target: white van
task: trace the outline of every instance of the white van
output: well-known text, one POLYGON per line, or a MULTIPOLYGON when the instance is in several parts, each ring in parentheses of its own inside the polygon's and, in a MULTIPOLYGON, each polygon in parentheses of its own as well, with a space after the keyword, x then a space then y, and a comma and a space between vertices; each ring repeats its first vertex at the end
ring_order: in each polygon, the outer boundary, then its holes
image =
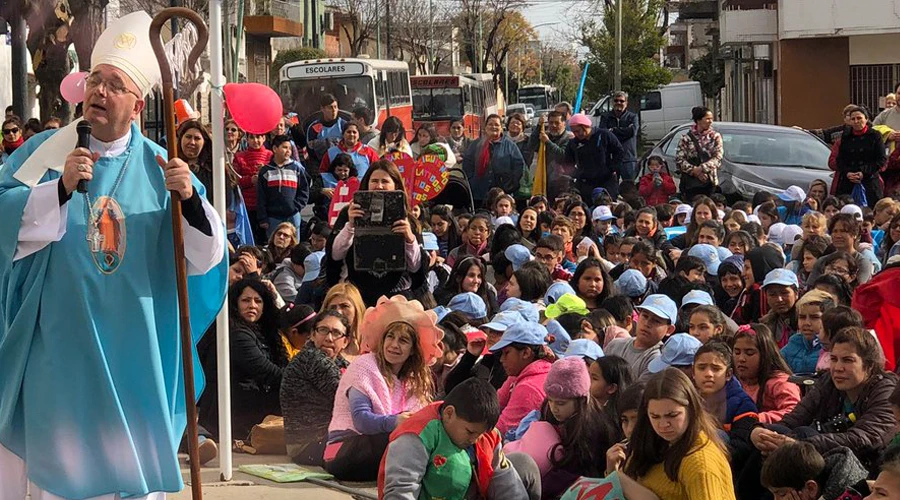
MULTIPOLYGON (((691 108, 705 104, 703 98, 699 82, 689 81, 688 82, 674 83, 661 87, 657 90, 649 92, 641 98, 639 124, 642 130, 642 141, 655 143, 664 137, 672 128, 687 122, 691 121, 691 108)), ((588 113, 595 125, 602 114, 612 109, 612 96, 608 95, 600 99, 588 113)))

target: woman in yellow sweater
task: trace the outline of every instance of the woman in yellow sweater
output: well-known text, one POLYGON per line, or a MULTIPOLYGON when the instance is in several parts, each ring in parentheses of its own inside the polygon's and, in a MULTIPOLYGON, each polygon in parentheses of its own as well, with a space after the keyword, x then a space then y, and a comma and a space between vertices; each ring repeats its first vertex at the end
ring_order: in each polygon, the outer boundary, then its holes
POLYGON ((702 400, 688 377, 678 369, 670 368, 653 376, 647 383, 635 428, 628 444, 616 444, 607 453, 607 473, 618 473, 627 500, 659 499, 664 500, 735 500, 735 495, 731 471, 725 446, 719 438, 715 421, 704 409, 702 400), (624 469, 618 470, 624 462, 624 469))

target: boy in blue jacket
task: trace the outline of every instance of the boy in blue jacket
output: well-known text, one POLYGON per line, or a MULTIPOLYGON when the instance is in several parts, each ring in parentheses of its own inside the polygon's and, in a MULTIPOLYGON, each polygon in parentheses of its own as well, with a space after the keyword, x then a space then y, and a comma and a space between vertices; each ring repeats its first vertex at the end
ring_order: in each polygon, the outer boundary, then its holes
POLYGON ((825 331, 822 319, 825 312, 836 306, 833 296, 821 290, 812 290, 801 296, 796 305, 798 325, 798 332, 791 336, 786 346, 782 348, 782 354, 790 367, 795 374, 811 374, 816 372, 816 367, 822 348, 819 337, 825 331))
POLYGON ((299 230, 301 223, 300 211, 305 207, 309 198, 309 184, 306 172, 303 166, 291 158, 291 145, 290 138, 286 135, 278 135, 271 140, 274 155, 270 163, 262 167, 258 172, 257 191, 257 215, 260 227, 265 229, 269 238, 280 223, 290 222, 299 230))

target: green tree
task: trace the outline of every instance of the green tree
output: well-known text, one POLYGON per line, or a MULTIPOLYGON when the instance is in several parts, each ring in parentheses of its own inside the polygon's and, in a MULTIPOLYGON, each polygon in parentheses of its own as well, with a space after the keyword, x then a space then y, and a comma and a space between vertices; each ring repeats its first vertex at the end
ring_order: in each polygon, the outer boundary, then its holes
POLYGON ((615 27, 618 2, 622 2, 622 89, 633 96, 641 96, 661 85, 669 84, 672 77, 671 72, 660 65, 658 59, 660 50, 667 44, 664 33, 665 0, 619 0, 615 3, 608 1, 598 5, 594 16, 589 17, 581 23, 580 32, 581 43, 589 50, 586 61, 591 63, 584 91, 591 101, 613 90, 615 58, 615 27))
POLYGON ((716 98, 725 85, 724 61, 715 59, 713 53, 710 52, 695 60, 694 60, 689 71, 689 77, 693 80, 700 82, 701 88, 704 95, 709 98, 716 98))
POLYGON ((272 65, 272 70, 270 74, 272 80, 270 85, 277 90, 277 86, 279 79, 280 70, 286 64, 293 62, 305 60, 326 58, 327 56, 324 50, 312 47, 299 47, 301 48, 283 50, 279 51, 276 56, 272 65))

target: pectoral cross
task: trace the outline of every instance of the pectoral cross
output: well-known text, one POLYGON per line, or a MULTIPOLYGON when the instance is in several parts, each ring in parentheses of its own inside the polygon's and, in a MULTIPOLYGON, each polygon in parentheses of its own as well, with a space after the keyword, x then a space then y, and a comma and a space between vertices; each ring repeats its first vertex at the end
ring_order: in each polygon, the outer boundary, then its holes
POLYGON ((93 253, 100 252, 104 240, 104 236, 93 226, 88 232, 86 240, 87 239, 89 243, 90 251, 93 253))

